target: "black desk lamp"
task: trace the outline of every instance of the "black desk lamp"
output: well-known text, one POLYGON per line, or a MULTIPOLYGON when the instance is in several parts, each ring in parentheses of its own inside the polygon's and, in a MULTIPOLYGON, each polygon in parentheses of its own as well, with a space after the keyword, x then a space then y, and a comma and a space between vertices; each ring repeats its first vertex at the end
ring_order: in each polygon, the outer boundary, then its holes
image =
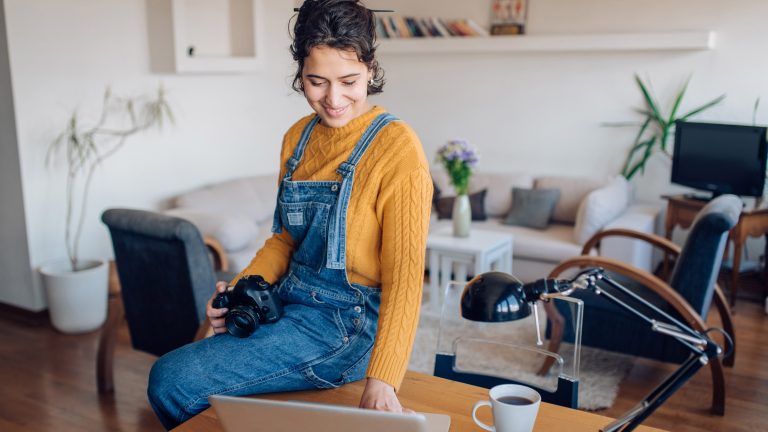
MULTIPOLYGON (((628 311, 649 324, 654 331, 674 338, 690 350, 691 355, 678 369, 633 408, 616 420, 602 428, 600 432, 632 431, 639 425, 687 381, 712 359, 722 355, 723 349, 705 334, 697 331, 676 319, 610 278, 601 268, 586 269, 571 280, 542 279, 532 283, 522 284, 513 276, 500 272, 489 272, 478 275, 466 285, 461 298, 461 314, 463 318, 475 321, 490 322, 504 322, 522 319, 530 315, 532 310, 531 305, 538 301, 545 301, 560 296, 567 296, 576 290, 589 290, 628 311), (650 318, 634 307, 600 288, 599 283, 605 283, 661 317, 665 322, 650 318)), ((730 336, 723 332, 730 345, 730 336)))

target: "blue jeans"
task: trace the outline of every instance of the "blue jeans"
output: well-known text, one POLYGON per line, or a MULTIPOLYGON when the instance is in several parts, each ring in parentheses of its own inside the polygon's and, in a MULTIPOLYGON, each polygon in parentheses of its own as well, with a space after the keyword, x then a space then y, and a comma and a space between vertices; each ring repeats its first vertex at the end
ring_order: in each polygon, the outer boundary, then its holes
POLYGON ((380 298, 380 290, 355 284, 350 292, 341 295, 337 291, 304 284, 296 273, 292 272, 283 279, 278 292, 284 303, 284 315, 278 322, 261 326, 248 338, 241 339, 225 333, 190 344, 168 353, 157 360, 150 373, 148 391, 149 402, 167 430, 175 427, 208 407, 208 395, 219 394, 235 396, 297 390, 334 388, 346 383, 364 378, 375 336, 380 298))

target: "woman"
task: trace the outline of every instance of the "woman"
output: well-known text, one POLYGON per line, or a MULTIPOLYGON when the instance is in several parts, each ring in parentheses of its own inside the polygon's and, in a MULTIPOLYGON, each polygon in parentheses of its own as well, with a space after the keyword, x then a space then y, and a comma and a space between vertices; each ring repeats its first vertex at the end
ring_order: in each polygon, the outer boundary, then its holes
MULTIPOLYGON (((216 336, 183 347, 160 358, 151 370, 148 394, 152 405, 165 427, 173 427, 206 408, 210 394, 242 395, 316 388, 332 388, 356 380, 367 379, 360 407, 399 412, 404 411, 395 395, 406 370, 418 320, 432 189, 428 165, 418 137, 406 124, 368 102, 368 95, 382 92, 383 74, 375 58, 373 13, 355 0, 306 0, 298 12, 291 49, 298 66, 293 87, 304 95, 315 113, 300 120, 286 132, 281 153, 280 185, 272 235, 240 275, 260 275, 275 287, 284 304, 284 316, 276 323, 263 325, 245 340, 228 335, 223 322, 227 309, 214 309, 209 301, 207 312, 216 336)), ((217 293, 226 290, 226 283, 218 283, 217 293)))

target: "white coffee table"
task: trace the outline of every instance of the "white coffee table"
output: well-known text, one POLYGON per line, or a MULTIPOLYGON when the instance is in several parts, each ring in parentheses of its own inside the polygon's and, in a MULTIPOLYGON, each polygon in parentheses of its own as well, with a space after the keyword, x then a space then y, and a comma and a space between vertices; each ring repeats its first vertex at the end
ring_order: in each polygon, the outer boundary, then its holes
POLYGON ((465 282, 470 271, 474 275, 493 270, 512 273, 512 257, 513 235, 478 229, 471 229, 469 237, 453 237, 451 225, 436 230, 428 235, 427 248, 429 258, 430 280, 430 297, 428 310, 434 313, 439 313, 442 302, 442 290, 450 280, 453 273, 456 281, 465 282))

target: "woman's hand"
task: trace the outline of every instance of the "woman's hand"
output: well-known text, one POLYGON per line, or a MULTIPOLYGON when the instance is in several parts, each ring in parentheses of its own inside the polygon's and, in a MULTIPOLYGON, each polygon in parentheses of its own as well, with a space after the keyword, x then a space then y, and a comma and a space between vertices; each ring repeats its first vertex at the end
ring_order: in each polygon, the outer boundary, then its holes
POLYGON ((210 324, 214 334, 222 333, 227 331, 225 324, 225 320, 224 315, 228 312, 228 308, 221 308, 217 309, 212 307, 212 302, 217 295, 227 290, 227 283, 222 281, 216 282, 216 289, 214 293, 207 303, 206 314, 210 321, 210 324))
POLYGON ((400 413, 412 413, 415 411, 402 407, 398 399, 392 386, 384 382, 374 378, 368 378, 359 405, 360 408, 370 409, 400 413))

